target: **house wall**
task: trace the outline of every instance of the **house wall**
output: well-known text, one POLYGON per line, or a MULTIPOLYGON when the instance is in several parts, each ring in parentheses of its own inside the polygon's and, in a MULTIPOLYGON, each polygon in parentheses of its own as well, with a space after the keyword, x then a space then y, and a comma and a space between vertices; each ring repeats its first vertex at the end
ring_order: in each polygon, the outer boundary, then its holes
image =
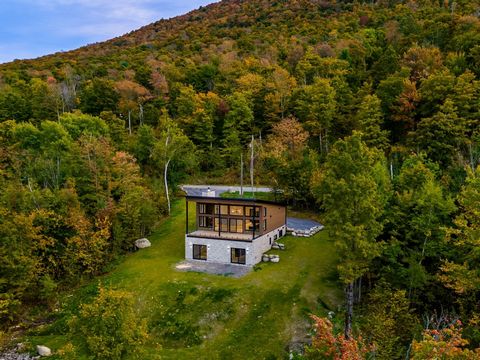
MULTIPOLYGON (((267 220, 267 228, 265 233, 268 233, 280 227, 285 225, 286 221, 286 207, 278 205, 270 205, 264 204, 263 207, 267 208, 267 215, 265 219, 267 220)), ((263 208, 262 211, 262 222, 264 218, 263 208)))
MULTIPOLYGON (((260 209, 260 215, 258 218, 260 227, 255 230, 255 235, 261 235, 266 234, 286 224, 286 209, 285 205, 264 202, 260 201, 247 201, 244 199, 225 199, 202 197, 204 198, 187 199, 190 203, 194 203, 196 208, 196 229, 199 229, 199 216, 208 216, 208 214, 203 215, 199 213, 199 204, 225 205, 254 206, 260 209), (267 228, 263 230, 264 219, 267 220, 267 228), (264 218, 264 208, 267 208, 267 216, 264 218)), ((245 220, 250 220, 250 216, 221 215, 222 218, 233 218, 245 220)), ((210 216, 212 217, 212 221, 219 216, 212 213, 210 216)))
POLYGON ((186 236, 185 241, 185 258, 188 260, 193 260, 193 244, 203 245, 207 245, 207 261, 212 262, 230 264, 231 258, 231 248, 241 248, 246 249, 246 266, 252 266, 260 262, 263 254, 271 248, 271 244, 273 244, 274 236, 279 234, 280 230, 282 230, 284 236, 286 233, 286 225, 284 225, 250 242, 212 239, 199 238, 186 236))

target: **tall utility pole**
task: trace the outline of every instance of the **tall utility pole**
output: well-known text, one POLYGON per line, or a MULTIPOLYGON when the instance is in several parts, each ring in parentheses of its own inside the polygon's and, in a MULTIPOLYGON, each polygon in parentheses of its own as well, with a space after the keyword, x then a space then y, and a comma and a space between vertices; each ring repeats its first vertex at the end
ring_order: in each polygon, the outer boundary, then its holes
POLYGON ((241 172, 240 178, 241 176, 240 181, 240 196, 243 197, 243 167, 244 169, 243 160, 243 154, 241 154, 241 170, 240 174, 241 172))
POLYGON ((250 168, 251 186, 252 195, 253 199, 255 197, 254 190, 254 135, 252 135, 252 139, 250 147, 251 147, 251 151, 250 168))

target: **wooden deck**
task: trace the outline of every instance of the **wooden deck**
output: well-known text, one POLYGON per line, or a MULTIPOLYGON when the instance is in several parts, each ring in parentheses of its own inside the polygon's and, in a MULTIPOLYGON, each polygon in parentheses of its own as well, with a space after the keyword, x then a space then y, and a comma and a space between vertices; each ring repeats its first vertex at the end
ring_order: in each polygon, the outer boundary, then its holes
POLYGON ((214 239, 230 240, 243 241, 253 241, 253 234, 237 233, 223 232, 220 233, 217 231, 197 230, 186 235, 189 237, 194 237, 214 239))

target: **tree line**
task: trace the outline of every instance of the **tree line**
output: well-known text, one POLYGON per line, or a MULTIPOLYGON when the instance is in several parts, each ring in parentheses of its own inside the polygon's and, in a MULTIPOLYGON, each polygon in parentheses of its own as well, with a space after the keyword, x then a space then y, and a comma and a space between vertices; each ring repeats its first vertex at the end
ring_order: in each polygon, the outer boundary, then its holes
MULTIPOLYGON (((186 179, 207 178, 229 183, 238 182, 241 154, 245 157, 254 134, 255 181, 280 190, 290 206, 320 210, 340 257, 338 276, 346 291, 344 337, 351 342, 360 331, 368 343, 376 344, 376 358, 402 358, 409 354, 414 337, 420 344, 423 330, 458 334, 462 322, 463 334, 472 349, 480 345, 478 322, 478 195, 480 72, 480 23, 476 1, 396 1, 362 4, 338 1, 225 1, 169 21, 161 21, 117 40, 31 61, 18 61, 0 66, 0 239, 0 315, 6 324, 18 319, 27 304, 53 303, 57 288, 100 273, 131 246, 132 240, 149 233, 160 216, 168 214, 175 185, 186 179)), ((428 343, 440 337, 425 332, 423 339, 428 343)), ((316 322, 320 328, 329 330, 328 322, 316 322)))

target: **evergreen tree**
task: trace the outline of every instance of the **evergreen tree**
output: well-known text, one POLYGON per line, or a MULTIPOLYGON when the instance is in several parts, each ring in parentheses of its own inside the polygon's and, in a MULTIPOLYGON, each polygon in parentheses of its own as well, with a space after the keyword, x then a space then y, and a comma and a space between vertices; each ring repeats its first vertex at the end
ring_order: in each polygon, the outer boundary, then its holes
POLYGON ((358 123, 358 129, 363 133, 362 138, 368 146, 377 148, 384 151, 388 145, 388 133, 386 130, 382 130, 383 122, 383 115, 381 111, 381 103, 376 95, 368 95, 363 98, 356 115, 356 119, 358 123))
POLYGON ((466 123, 465 119, 461 118, 457 115, 457 110, 451 100, 447 99, 440 109, 438 113, 429 118, 422 119, 418 125, 416 132, 412 134, 415 145, 426 152, 429 158, 440 163, 445 167, 453 163, 455 155, 458 153, 462 145, 466 144, 466 123))

